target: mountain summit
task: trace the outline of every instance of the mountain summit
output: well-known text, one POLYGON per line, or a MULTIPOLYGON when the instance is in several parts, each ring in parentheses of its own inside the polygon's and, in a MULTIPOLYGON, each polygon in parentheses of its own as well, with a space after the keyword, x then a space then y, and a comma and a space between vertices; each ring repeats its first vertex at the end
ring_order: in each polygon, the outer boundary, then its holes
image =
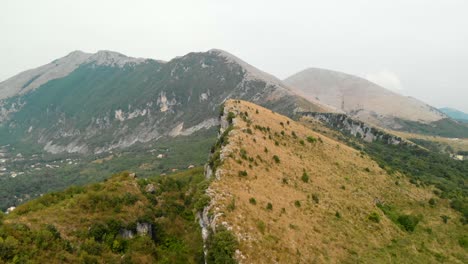
POLYGON ((401 124, 397 120, 401 119, 416 122, 428 123, 437 121, 448 117, 436 109, 416 99, 410 97, 406 97, 386 89, 374 83, 359 77, 339 72, 324 69, 314 68, 309 68, 293 75, 283 81, 295 90, 294 91, 308 99, 316 99, 329 106, 365 121, 391 128, 400 128, 401 124))
POLYGON ((12 138, 21 141, 26 137, 34 144, 42 145, 45 150, 52 153, 68 152, 89 153, 99 153, 132 145, 138 142, 147 142, 166 136, 189 135, 201 129, 212 127, 216 124, 217 107, 228 98, 240 98, 261 104, 287 115, 292 115, 296 109, 312 109, 318 112, 324 108, 300 98, 278 79, 255 68, 231 54, 221 50, 211 50, 207 52, 191 53, 167 62, 129 57, 116 52, 102 51, 92 54, 77 51, 41 67, 21 73, 5 81, 0 84, 0 122, 2 133, 7 134, 2 143, 9 144, 12 138))

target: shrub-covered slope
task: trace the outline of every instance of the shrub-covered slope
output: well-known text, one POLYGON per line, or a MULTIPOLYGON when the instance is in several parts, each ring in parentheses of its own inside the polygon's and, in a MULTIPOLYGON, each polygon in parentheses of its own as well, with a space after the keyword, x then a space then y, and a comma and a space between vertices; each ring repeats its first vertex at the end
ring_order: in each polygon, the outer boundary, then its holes
POLYGON ((72 187, 62 192, 50 193, 18 207, 10 215, 0 215, 0 263, 199 263, 203 262, 203 243, 200 229, 195 219, 195 205, 201 196, 204 177, 202 168, 196 168, 179 174, 139 179, 128 173, 116 174, 103 182, 81 187, 72 187))
POLYGON ((467 227, 457 220, 462 216, 451 208, 448 200, 442 199, 433 194, 433 187, 423 186, 418 187, 410 183, 405 175, 397 172, 390 175, 366 154, 313 131, 289 118, 248 102, 229 100, 225 106, 223 127, 226 131, 221 150, 214 154, 215 178, 208 191, 212 199, 210 207, 213 217, 213 226, 222 227, 233 232, 239 243, 235 258, 242 263, 390 263, 430 263, 439 262, 464 263, 467 259, 467 227))

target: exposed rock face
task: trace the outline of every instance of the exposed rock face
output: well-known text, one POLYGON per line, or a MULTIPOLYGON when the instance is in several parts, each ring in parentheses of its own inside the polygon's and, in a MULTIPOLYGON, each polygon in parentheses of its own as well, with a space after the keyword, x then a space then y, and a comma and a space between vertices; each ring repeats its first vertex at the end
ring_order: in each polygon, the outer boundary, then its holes
POLYGON ((103 51, 99 51, 88 58, 85 63, 92 63, 98 65, 108 66, 115 67, 123 67, 127 65, 129 65, 133 66, 142 63, 146 61, 146 59, 142 58, 134 58, 126 56, 117 52, 116 52, 104 50, 103 51))
POLYGON ((145 192, 150 193, 154 193, 156 189, 155 188, 154 184, 148 184, 145 188, 145 192))
POLYGON ((315 68, 310 68, 296 74, 286 79, 285 83, 289 85, 292 89, 306 98, 311 100, 315 99, 333 108, 337 111, 344 112, 363 121, 385 126, 391 128, 396 128, 397 124, 393 122, 393 118, 398 118, 426 123, 436 121, 447 117, 436 109, 422 102, 410 97, 406 97, 386 89, 365 79, 339 72, 315 68))
MULTIPOLYGON (((216 219, 220 214, 210 214, 214 203, 212 202, 203 208, 202 211, 197 212, 198 221, 202 231, 202 236, 204 244, 205 264, 208 250, 206 243, 210 233, 216 232, 216 219)), ((220 126, 218 136, 218 140, 220 140, 222 135, 230 125, 228 119, 227 121, 228 114, 227 110, 223 107, 221 117, 220 115, 219 120, 220 126)), ((210 163, 207 163, 204 167, 204 173, 207 180, 211 179, 213 174, 218 178, 220 173, 217 169, 210 166, 210 163)), ((206 191, 206 194, 213 198, 213 194, 209 187, 206 191)), ((211 160, 215 154, 213 152, 210 156, 211 160)), ((221 155, 219 158, 222 159, 221 155)))
POLYGON ((152 225, 149 223, 137 223, 137 228, 136 226, 137 233, 138 235, 143 236, 148 236, 152 237, 152 225))
POLYGON ((121 229, 119 233, 123 238, 128 239, 134 238, 136 236, 148 236, 152 238, 153 237, 152 230, 152 224, 144 222, 142 223, 137 223, 136 228, 136 230, 121 229))
POLYGON ((344 132, 363 139, 368 142, 379 141, 383 141, 389 144, 398 145, 403 143, 406 144, 410 144, 409 142, 397 136, 389 134, 381 130, 367 124, 361 121, 355 120, 351 118, 344 114, 322 113, 306 112, 300 113, 300 114, 307 117, 311 117, 326 124, 334 129, 344 132))

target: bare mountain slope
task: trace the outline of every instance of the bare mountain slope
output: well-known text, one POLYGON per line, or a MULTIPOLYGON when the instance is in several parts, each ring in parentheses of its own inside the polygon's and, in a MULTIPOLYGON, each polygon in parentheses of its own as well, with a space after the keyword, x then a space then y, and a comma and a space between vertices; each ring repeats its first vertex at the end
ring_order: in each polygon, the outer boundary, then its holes
POLYGON ((254 104, 230 99, 225 105, 221 131, 221 148, 214 151, 212 162, 215 178, 207 191, 211 198, 211 226, 218 230, 223 226, 232 232, 239 242, 235 258, 241 263, 432 263, 442 260, 453 263, 462 263, 467 257, 466 251, 458 244, 458 239, 467 229, 457 221, 451 220, 444 224, 441 219, 442 214, 456 220, 460 216, 450 208, 447 200, 437 200, 437 206, 429 206, 428 201, 435 196, 429 187, 418 188, 408 182, 404 176, 398 173, 389 175, 369 157, 347 146, 315 132, 286 117, 254 104), (412 219, 408 226, 406 219, 412 219))
POLYGON ((310 68, 295 74, 283 81, 292 87, 297 93, 302 95, 308 99, 317 99, 321 102, 360 119, 369 122, 391 128, 399 128, 399 124, 395 122, 395 118, 426 123, 434 122, 448 117, 436 109, 416 99, 400 95, 359 77, 339 72, 329 70, 314 68, 310 68))

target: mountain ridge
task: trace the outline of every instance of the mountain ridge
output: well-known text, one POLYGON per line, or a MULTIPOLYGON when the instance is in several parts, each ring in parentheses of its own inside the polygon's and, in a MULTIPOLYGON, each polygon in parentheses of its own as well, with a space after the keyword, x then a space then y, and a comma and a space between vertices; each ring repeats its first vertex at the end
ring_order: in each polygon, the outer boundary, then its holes
POLYGON ((213 170, 212 183, 206 192, 212 199, 204 213, 209 216, 207 225, 214 229, 214 233, 228 230, 239 240, 238 248, 232 256, 240 263, 327 263, 384 262, 411 263, 407 260, 424 263, 439 262, 442 258, 447 262, 462 263, 466 253, 456 238, 466 229, 459 221, 451 221, 441 225, 441 214, 458 219, 461 215, 451 209, 447 200, 435 198, 432 187, 414 185, 400 172, 389 174, 370 157, 359 151, 316 132, 286 117, 251 103, 238 100, 231 100, 226 102, 222 118, 218 148, 214 148, 208 171, 213 170), (427 206, 431 199, 438 199, 435 207, 427 206), (412 224, 407 225, 406 219, 411 219, 412 224))
POLYGON ((400 126, 395 121, 395 117, 424 123, 437 121, 447 117, 433 107, 411 97, 405 97, 362 78, 341 72, 317 68, 308 68, 285 79, 284 81, 299 93, 307 98, 317 98, 323 103, 360 118, 361 120, 381 125, 385 127, 397 128, 400 126))
MULTIPOLYGON (((102 51, 92 54, 76 51, 52 63, 58 65, 63 62, 71 67, 49 78, 41 77, 50 74, 42 72, 52 67, 50 63, 34 70, 42 73, 39 77, 17 93, 18 100, 6 100, 0 101, 1 112, 0 119, 4 124, 16 112, 21 112, 22 108, 28 108, 28 104, 23 98, 37 97, 40 93, 45 93, 44 88, 34 93, 28 94, 40 86, 54 86, 54 98, 58 92, 65 96, 73 91, 60 91, 61 87, 71 86, 74 90, 79 86, 86 86, 87 84, 72 76, 81 71, 87 71, 86 76, 80 76, 84 81, 87 77, 89 85, 100 87, 96 83, 104 83, 107 93, 116 93, 107 86, 114 85, 123 85, 115 82, 128 83, 128 88, 139 87, 146 89, 145 93, 151 93, 150 89, 162 89, 154 102, 143 102, 149 106, 133 109, 128 105, 127 110, 120 108, 111 110, 116 114, 107 116, 105 122, 111 122, 116 119, 123 121, 156 113, 157 111, 171 113, 173 109, 191 99, 190 90, 180 91, 186 94, 178 98, 174 98, 174 91, 165 87, 174 85, 181 90, 181 78, 189 73, 200 86, 196 89, 201 89, 202 82, 225 82, 226 78, 237 79, 235 84, 221 84, 226 86, 218 90, 224 93, 224 97, 216 99, 218 105, 227 98, 234 96, 239 97, 246 96, 253 101, 264 101, 264 103, 270 103, 287 98, 291 102, 280 105, 276 103, 277 107, 288 108, 291 114, 298 105, 295 101, 299 102, 296 95, 278 79, 252 66, 231 54, 220 50, 211 50, 203 53, 191 53, 164 63, 154 60, 128 57, 116 52, 102 51), (139 71, 144 71, 142 79, 119 79, 115 77, 115 81, 105 80, 111 76, 96 75, 101 69, 115 75, 130 74, 139 71), (223 66, 222 71, 201 80, 190 71, 194 67, 200 72, 214 72, 218 70, 205 63, 207 58, 223 66), (73 78, 68 84, 63 80, 73 78), (233 76, 231 71, 239 71, 233 76), (154 71, 153 76, 147 74, 154 71), (231 77, 223 75, 231 73, 231 77), (254 92, 251 87, 256 87, 254 92), (159 107, 152 109, 154 105, 159 107)), ((19 81, 25 81, 21 73, 0 84, 0 93, 9 87, 13 90, 18 90, 19 85, 25 86, 19 81), (18 86, 9 86, 13 82, 18 86), (21 80, 12 82, 16 78, 21 80)), ((42 144, 47 145, 46 150, 54 153, 63 151, 64 147, 56 147, 46 139, 41 139, 42 144)), ((211 124, 208 117, 196 123, 192 122, 192 126, 184 126, 185 131, 190 131, 205 124, 211 124)), ((209 98, 211 92, 207 90, 199 95, 197 99, 201 102, 211 104, 209 98)), ((86 152, 86 148, 81 147, 74 143, 65 148, 73 152, 86 152)), ((178 121, 176 126, 170 127, 172 131, 166 135, 176 135, 180 124, 178 121)), ((39 106, 43 108, 51 107, 60 98, 52 100, 46 99, 49 105, 39 106)), ((80 87, 84 94, 96 93, 96 89, 87 91, 80 87)), ((76 131, 66 131, 67 136, 83 132, 76 131)), ((35 126, 31 124, 24 130, 33 131, 35 126)), ((155 138, 164 133, 155 133, 148 131, 155 138)), ((312 106, 312 103, 300 102, 302 104, 312 106)), ((317 106, 315 110, 320 110, 321 106, 317 106)), ((75 93, 80 98, 78 89, 75 93)), ((142 134, 143 139, 148 136, 142 134)), ((35 114, 31 110, 31 115, 35 114)))

